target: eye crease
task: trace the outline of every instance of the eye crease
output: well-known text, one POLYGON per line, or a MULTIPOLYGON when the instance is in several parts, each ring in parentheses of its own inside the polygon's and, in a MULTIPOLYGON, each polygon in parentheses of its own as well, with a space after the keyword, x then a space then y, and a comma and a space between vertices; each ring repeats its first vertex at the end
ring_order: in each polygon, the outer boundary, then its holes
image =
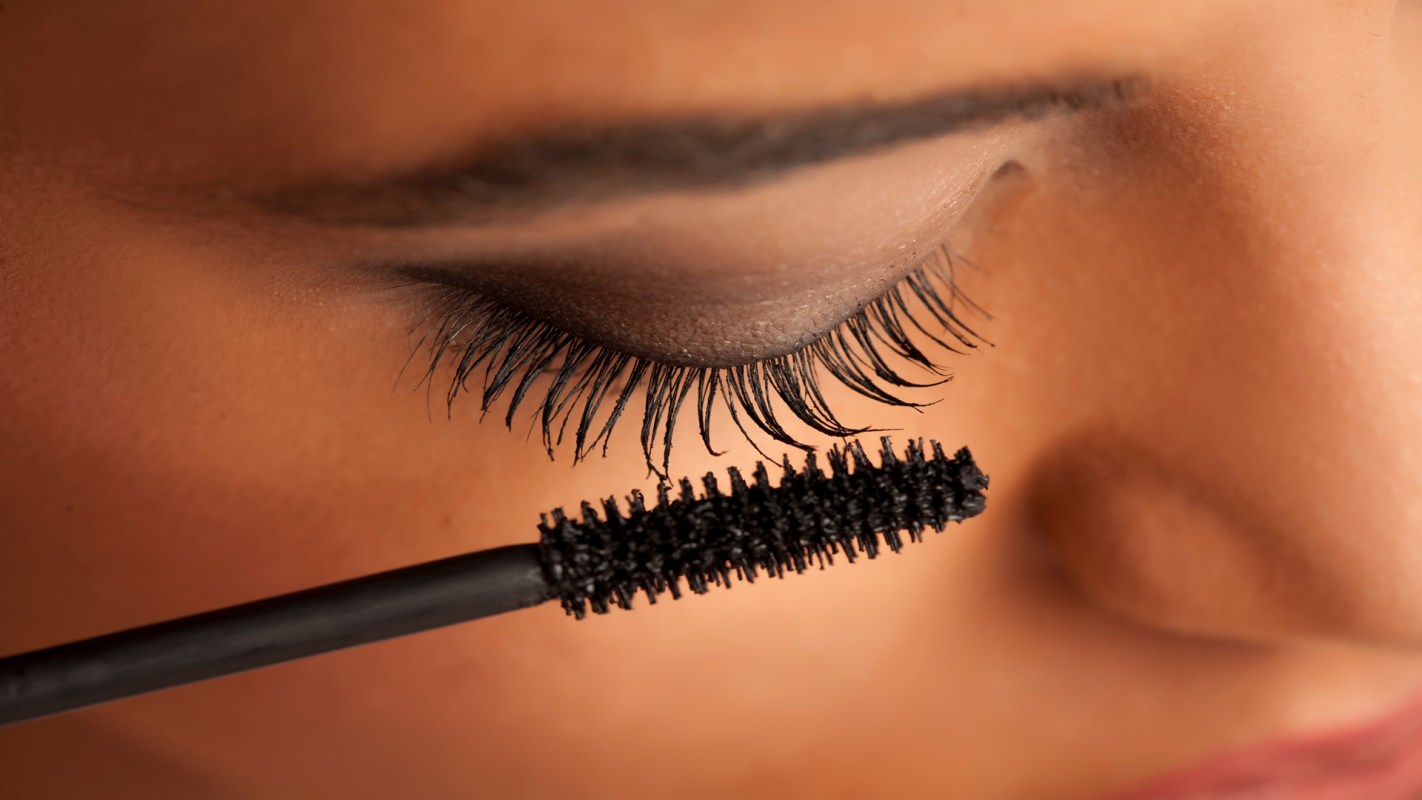
POLYGON ((742 116, 730 113, 636 120, 613 124, 563 125, 500 142, 455 162, 365 179, 324 181, 246 196, 242 199, 267 212, 333 225, 402 229, 495 223, 501 219, 525 219, 562 207, 666 191, 724 190, 759 185, 800 169, 1015 120, 1032 121, 1056 115, 1132 106, 1146 93, 1149 84, 1138 76, 1086 79, 1057 84, 985 87, 941 93, 896 103, 859 102, 841 106, 797 109, 766 117, 742 116))
POLYGON ((785 425, 791 419, 820 434, 844 438, 876 429, 843 423, 821 389, 822 374, 860 395, 890 406, 915 408, 926 404, 901 397, 902 391, 936 386, 952 378, 928 351, 966 354, 984 341, 962 318, 962 311, 988 316, 955 285, 954 271, 961 262, 945 245, 935 249, 897 283, 816 339, 784 355, 723 366, 696 366, 630 354, 495 299, 447 271, 423 267, 404 268, 400 273, 433 293, 413 331, 419 335, 409 361, 423 354, 428 363, 417 384, 426 388, 449 374, 445 400, 450 408, 461 394, 474 394, 486 415, 502 404, 504 424, 512 428, 519 410, 528 405, 550 458, 567 443, 575 464, 608 445, 609 436, 641 391, 644 397, 640 444, 649 469, 662 477, 667 474, 675 429, 683 410, 694 409, 699 437, 713 456, 712 418, 719 402, 738 429, 758 451, 753 430, 796 448, 812 449, 785 425), (903 374, 904 369, 929 373, 926 381, 913 380, 903 374))

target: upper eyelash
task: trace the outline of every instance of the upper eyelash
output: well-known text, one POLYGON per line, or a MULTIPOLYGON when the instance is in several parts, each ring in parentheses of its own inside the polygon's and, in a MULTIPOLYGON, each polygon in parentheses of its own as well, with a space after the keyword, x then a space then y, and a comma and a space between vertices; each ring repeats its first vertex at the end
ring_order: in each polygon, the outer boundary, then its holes
POLYGON ((711 419, 718 396, 740 432, 760 451, 745 421, 777 441, 805 450, 813 449, 785 429, 776 400, 798 421, 821 434, 844 438, 876 429, 843 425, 821 392, 818 369, 863 396, 893 406, 917 408, 927 404, 902 399, 896 390, 938 385, 952 378, 912 340, 918 336, 947 351, 962 354, 986 341, 959 318, 959 306, 991 319, 987 313, 960 292, 953 278, 958 259, 944 246, 935 250, 897 284, 821 337, 791 353, 739 366, 704 367, 670 364, 617 351, 501 303, 464 284, 440 281, 425 270, 409 269, 406 273, 438 290, 412 333, 425 329, 412 348, 410 361, 423 350, 430 360, 418 385, 431 387, 442 364, 453 363, 453 375, 445 399, 449 407, 462 392, 474 391, 469 382, 481 367, 485 376, 477 391, 485 414, 506 394, 509 400, 503 419, 510 428, 539 376, 551 373, 549 389, 534 411, 549 457, 562 445, 574 415, 573 460, 582 461, 600 444, 605 454, 609 436, 639 389, 645 394, 640 443, 650 471, 666 477, 677 419, 694 391, 699 434, 709 453, 721 455, 712 444, 711 419), (930 373, 938 378, 922 384, 904 378, 890 361, 889 355, 930 373), (926 313, 939 330, 920 322, 917 313, 926 313), (660 466, 653 456, 660 449, 660 466))

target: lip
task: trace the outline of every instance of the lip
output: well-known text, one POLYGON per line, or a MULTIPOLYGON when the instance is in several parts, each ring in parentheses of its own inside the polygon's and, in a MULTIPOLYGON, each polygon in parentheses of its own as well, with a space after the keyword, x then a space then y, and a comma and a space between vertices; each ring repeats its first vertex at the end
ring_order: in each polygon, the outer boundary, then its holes
POLYGON ((1399 710, 1377 720, 1321 733, 1288 738, 1253 746, 1209 759, 1194 767, 1157 779, 1117 796, 1112 800, 1243 800, 1247 798, 1277 800, 1413 800, 1422 797, 1422 696, 1416 696, 1399 710))

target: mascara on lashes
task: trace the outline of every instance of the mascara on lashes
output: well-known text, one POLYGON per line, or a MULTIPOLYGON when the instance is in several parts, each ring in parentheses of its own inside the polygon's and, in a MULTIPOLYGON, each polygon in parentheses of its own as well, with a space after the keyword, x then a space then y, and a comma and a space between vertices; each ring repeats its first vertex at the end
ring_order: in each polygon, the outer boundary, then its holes
POLYGON ((820 372, 858 394, 889 406, 916 408, 926 404, 901 398, 900 391, 937 385, 952 378, 916 341, 922 338, 928 348, 963 354, 985 340, 961 319, 962 310, 987 315, 957 288, 953 273, 961 260, 944 247, 935 250, 904 278, 821 337, 788 354, 737 365, 707 367, 669 363, 620 351, 498 300, 445 273, 420 267, 401 270, 410 279, 433 290, 424 316, 411 330, 418 335, 410 359, 424 354, 428 363, 416 386, 428 387, 448 374, 447 407, 463 393, 474 393, 484 414, 504 403, 503 421, 512 429, 518 410, 529 404, 548 456, 570 440, 574 464, 608 445, 608 437, 641 391, 643 411, 640 442, 649 470, 666 477, 676 423, 684 410, 694 409, 698 433, 707 450, 716 455, 710 422, 717 406, 725 409, 736 428, 759 452, 753 429, 787 446, 810 449, 786 424, 792 420, 820 434, 845 438, 874 429, 844 424, 821 391, 820 372), (926 382, 911 380, 900 372, 904 366, 929 374, 926 382))

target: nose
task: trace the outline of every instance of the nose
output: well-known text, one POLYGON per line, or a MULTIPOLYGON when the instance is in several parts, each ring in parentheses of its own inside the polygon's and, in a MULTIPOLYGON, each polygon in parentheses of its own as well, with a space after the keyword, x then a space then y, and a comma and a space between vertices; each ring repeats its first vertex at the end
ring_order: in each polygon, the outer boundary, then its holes
POLYGON ((1390 49, 1376 17, 1342 30, 1299 14, 1293 31, 1270 46, 1220 54, 1206 80, 1157 82, 1138 107, 1111 120, 1096 139, 1110 144, 1066 170, 1080 177, 1045 190, 1038 207, 1054 208, 1040 241, 1067 257, 1038 279, 1055 304, 1074 307, 1053 347, 1039 416, 1052 433, 1032 469, 1030 508, 1035 527, 1050 541, 1070 577, 1090 599, 1113 612, 1162 628, 1251 640, 1318 638, 1422 645, 1422 121, 1406 109, 1419 106, 1418 67, 1390 49))

